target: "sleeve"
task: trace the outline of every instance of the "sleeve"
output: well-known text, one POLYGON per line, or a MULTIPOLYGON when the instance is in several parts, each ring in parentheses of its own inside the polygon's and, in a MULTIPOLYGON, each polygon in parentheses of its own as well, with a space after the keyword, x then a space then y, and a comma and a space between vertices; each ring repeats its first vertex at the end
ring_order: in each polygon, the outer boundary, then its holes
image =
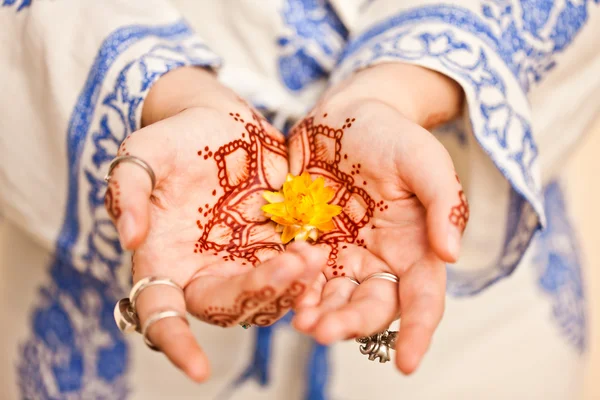
MULTIPOLYGON (((545 223, 542 189, 546 165, 540 147, 547 153, 548 142, 565 147, 564 137, 575 140, 575 133, 562 131, 551 140, 540 138, 538 126, 532 127, 540 121, 552 121, 551 113, 542 116, 537 107, 532 114, 532 104, 548 106, 540 97, 551 96, 556 82, 579 72, 591 72, 590 47, 598 37, 598 0, 564 1, 559 0, 516 2, 505 0, 487 1, 471 0, 441 4, 434 1, 410 0, 404 1, 388 0, 344 1, 333 1, 350 32, 349 42, 330 78, 333 83, 339 82, 357 70, 385 62, 399 62, 415 64, 437 71, 454 79, 464 90, 466 101, 464 118, 433 132, 447 147, 453 158, 471 205, 471 225, 466 229, 461 260, 457 265, 448 265, 448 292, 457 295, 472 295, 511 274, 524 257, 534 235, 545 223), (555 73, 543 92, 540 84, 560 61, 569 65, 569 69, 555 73), (578 46, 569 46, 580 36, 578 46)), ((594 83, 599 83, 596 71, 594 83)), ((597 100, 595 111, 600 111, 597 100)))
POLYGON ((0 130, 0 207, 6 219, 26 231, 47 248, 51 248, 58 241, 59 247, 71 249, 115 245, 109 222, 103 212, 104 175, 122 140, 140 127, 142 105, 149 89, 158 78, 172 69, 189 65, 216 68, 220 65, 219 57, 211 51, 187 24, 174 6, 167 0, 39 1, 5 0, 0 7, 0 130), (103 239, 107 243, 101 244, 90 242, 103 239))

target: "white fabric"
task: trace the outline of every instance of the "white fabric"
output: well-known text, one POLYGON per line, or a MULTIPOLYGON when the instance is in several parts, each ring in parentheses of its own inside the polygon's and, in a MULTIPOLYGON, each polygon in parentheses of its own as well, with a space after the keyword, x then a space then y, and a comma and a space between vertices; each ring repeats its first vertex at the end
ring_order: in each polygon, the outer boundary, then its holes
MULTIPOLYGON (((280 126, 308 111, 328 84, 339 81, 355 70, 381 62, 411 62, 437 70, 457 80, 468 96, 464 118, 434 132, 451 152, 471 203, 471 219, 460 264, 449 267, 449 293, 479 296, 449 300, 447 314, 423 367, 414 377, 400 378, 391 367, 371 364, 349 342, 332 348, 331 397, 349 399, 377 398, 392 394, 411 399, 527 398, 570 399, 577 385, 585 325, 578 260, 557 187, 542 188, 561 172, 558 166, 599 110, 600 56, 595 49, 600 30, 599 0, 462 1, 447 5, 421 1, 369 0, 339 0, 328 3, 319 0, 135 1, 50 1, 4 0, 0 9, 0 209, 5 220, 0 254, 1 316, 2 320, 0 378, 9 398, 124 398, 129 389, 131 398, 213 398, 228 387, 250 361, 253 344, 252 333, 241 330, 226 331, 200 324, 194 326, 215 367, 211 382, 203 386, 191 385, 159 355, 149 353, 135 337, 130 356, 114 361, 127 363, 127 372, 105 367, 122 346, 119 337, 102 322, 115 299, 128 291, 128 267, 102 204, 104 173, 121 140, 139 126, 141 105, 152 83, 164 73, 185 64, 219 68, 220 80, 256 105, 274 114, 274 122, 280 126), (522 258, 538 225, 548 218, 549 233, 536 236, 528 257, 522 258), (518 267, 517 272, 501 283, 488 287, 518 267), (544 192, 553 203, 544 207, 544 192)), ((272 383, 265 390, 246 382, 232 398, 303 398, 305 362, 310 342, 284 327, 276 331, 272 383)))

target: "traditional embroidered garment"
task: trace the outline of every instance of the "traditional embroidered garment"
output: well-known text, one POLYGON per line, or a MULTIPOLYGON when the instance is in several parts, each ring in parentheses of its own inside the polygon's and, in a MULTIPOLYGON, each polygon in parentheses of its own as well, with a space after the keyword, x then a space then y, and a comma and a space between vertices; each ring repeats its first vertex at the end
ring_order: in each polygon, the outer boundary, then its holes
POLYGON ((3 399, 212 399, 220 395, 246 400, 255 398, 364 399, 395 395, 410 399, 491 399, 520 398, 571 399, 579 388, 586 325, 580 267, 576 244, 559 185, 559 166, 600 109, 599 0, 464 0, 453 4, 411 0, 148 1, 2 0, 0 10, 0 131, 1 291, 0 371, 3 399), (124 338, 113 323, 112 305, 130 289, 128 258, 103 207, 104 175, 122 140, 139 126, 143 101, 153 83, 166 72, 186 64, 219 68, 219 79, 262 110, 281 130, 310 109, 328 84, 338 82, 355 70, 382 62, 404 62, 425 66, 452 77, 463 87, 467 99, 464 117, 434 132, 450 151, 471 204, 471 222, 466 232, 461 262, 448 267, 448 299, 445 317, 419 372, 409 378, 401 377, 391 364, 381 365, 367 361, 352 341, 322 348, 280 322, 275 327, 249 331, 218 328, 197 322, 192 325, 214 368, 211 380, 203 385, 192 384, 160 355, 147 350, 139 337, 124 338))

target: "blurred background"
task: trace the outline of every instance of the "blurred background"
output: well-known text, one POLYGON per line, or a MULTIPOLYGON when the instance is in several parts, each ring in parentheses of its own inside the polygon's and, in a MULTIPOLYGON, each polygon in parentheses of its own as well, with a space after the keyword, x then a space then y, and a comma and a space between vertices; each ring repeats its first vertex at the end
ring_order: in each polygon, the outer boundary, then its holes
POLYGON ((565 180, 568 195, 572 206, 573 218, 577 226, 582 247, 582 257, 584 261, 586 277, 585 281, 588 304, 590 328, 588 344, 589 348, 588 364, 584 395, 585 400, 600 399, 600 243, 598 239, 598 233, 600 217, 600 189, 598 185, 600 173, 600 158, 598 158, 598 149, 600 149, 600 119, 598 119, 591 129, 590 133, 583 138, 583 143, 579 146, 567 165, 565 180))

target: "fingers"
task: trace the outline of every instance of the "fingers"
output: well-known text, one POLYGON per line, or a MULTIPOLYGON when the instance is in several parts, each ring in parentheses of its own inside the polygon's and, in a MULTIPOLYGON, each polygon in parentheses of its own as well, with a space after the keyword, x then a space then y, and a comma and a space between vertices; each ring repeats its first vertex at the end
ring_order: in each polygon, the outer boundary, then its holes
POLYGON ((323 316, 315 329, 315 339, 324 344, 330 344, 336 341, 354 337, 364 336, 385 330, 398 315, 398 298, 397 294, 398 288, 397 284, 386 280, 374 278, 362 283, 355 289, 349 302, 338 309, 323 316))
POLYGON ((302 298, 303 303, 298 304, 298 309, 292 322, 296 329, 307 334, 312 334, 319 320, 327 313, 337 310, 347 304, 357 286, 357 285, 348 279, 342 278, 337 278, 329 281, 322 287, 321 291, 315 293, 315 297, 319 295, 319 299, 311 298, 309 302, 302 298))
POLYGON ((459 258, 461 238, 469 217, 468 205, 458 177, 455 172, 451 158, 444 147, 428 132, 423 130, 422 134, 410 139, 415 142, 410 145, 414 150, 409 157, 402 157, 399 161, 399 170, 402 178, 409 186, 427 210, 427 221, 428 239, 433 249, 440 258, 447 262, 454 262, 459 258))
MULTIPOLYGON (((131 161, 121 161, 112 171, 105 198, 105 207, 117 228, 122 246, 126 249, 134 250, 142 243, 148 232, 150 217, 150 199, 152 191, 152 181, 149 172, 143 166, 131 161)), ((118 156, 134 156, 145 162, 155 175, 156 182, 160 182, 168 172, 170 167, 173 163, 173 155, 169 152, 170 147, 162 134, 171 124, 170 120, 165 120, 137 131, 126 138, 119 149, 118 156)))
POLYGON ((298 298, 295 304, 295 307, 300 308, 304 308, 313 307, 319 304, 321 300, 324 287, 327 283, 327 279, 324 274, 319 274, 316 279, 313 283, 305 292, 305 293, 298 298))
POLYGON ((147 234, 150 217, 150 205, 151 185, 147 173, 139 166, 127 163, 122 163, 114 171, 108 186, 105 198, 105 206, 117 228, 122 246, 126 249, 135 249, 142 243, 147 234))
MULTIPOLYGON (((174 317, 160 320, 149 327, 147 333, 148 340, 168 357, 171 362, 193 380, 199 382, 206 380, 210 374, 209 363, 207 357, 197 343, 187 323, 180 318, 174 317)), ((167 311, 177 311, 185 314, 186 307, 182 293, 174 288, 162 285, 155 285, 147 288, 140 293, 136 303, 136 308, 142 327, 156 312, 167 311)))
POLYGON ((189 311, 200 319, 209 323, 224 327, 228 327, 243 322, 261 326, 270 325, 287 313, 294 303, 316 279, 327 261, 327 252, 320 248, 301 242, 292 245, 283 253, 263 263, 248 273, 231 278, 208 276, 200 276, 191 281, 185 289, 186 301, 189 311))
POLYGON ((431 253, 420 263, 412 266, 400 279, 399 293, 402 315, 396 348, 396 362, 399 369, 406 374, 412 373, 417 367, 429 347, 432 337, 443 315, 445 301, 446 271, 444 262, 431 253))

